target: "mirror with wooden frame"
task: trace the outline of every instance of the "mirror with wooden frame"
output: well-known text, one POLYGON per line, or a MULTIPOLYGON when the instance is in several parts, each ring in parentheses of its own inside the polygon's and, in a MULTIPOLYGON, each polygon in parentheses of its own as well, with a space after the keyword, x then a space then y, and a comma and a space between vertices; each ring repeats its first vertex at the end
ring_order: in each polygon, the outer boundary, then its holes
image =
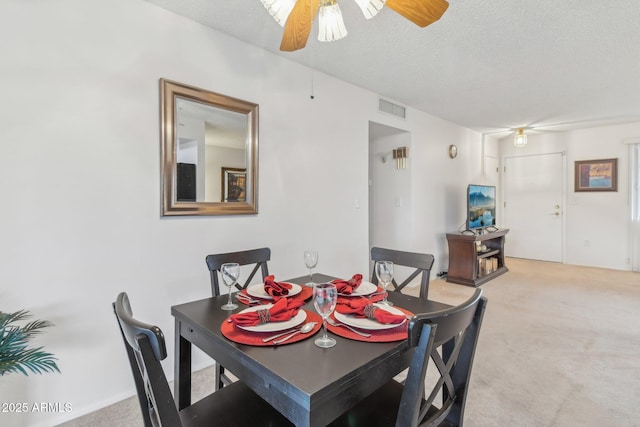
POLYGON ((162 216, 191 215, 232 215, 257 213, 258 173, 258 105, 217 93, 168 80, 160 79, 161 100, 162 216))

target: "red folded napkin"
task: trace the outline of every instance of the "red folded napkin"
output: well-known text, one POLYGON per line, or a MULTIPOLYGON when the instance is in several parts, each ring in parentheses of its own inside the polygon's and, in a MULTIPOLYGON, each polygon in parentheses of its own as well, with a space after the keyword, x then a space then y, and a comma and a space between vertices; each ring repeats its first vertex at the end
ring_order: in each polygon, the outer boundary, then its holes
POLYGON ((276 301, 283 297, 288 295, 289 291, 292 287, 292 285, 288 283, 282 282, 276 282, 274 279, 274 275, 270 275, 265 278, 264 288, 265 292, 271 296, 276 301))
MULTIPOLYGON (((377 302, 382 301, 387 293, 383 292, 381 287, 378 287, 377 292, 373 294, 365 296, 365 297, 369 302, 373 303, 377 302)), ((349 304, 349 302, 355 298, 359 299, 360 297, 356 297, 349 295, 338 295, 337 304, 349 304)))
POLYGON ((374 306, 370 301, 365 298, 353 298, 345 303, 337 304, 336 311, 342 314, 353 314, 357 317, 364 318, 368 318, 384 324, 398 324, 403 322, 407 317, 403 314, 399 315, 391 313, 377 306, 374 306))
POLYGON ((233 322, 235 325, 244 326, 255 326, 271 322, 280 322, 289 320, 298 314, 300 307, 304 304, 304 300, 281 298, 270 308, 234 314, 230 316, 229 321, 233 322))
POLYGON ((359 287, 362 281, 362 274, 355 274, 352 278, 348 280, 340 279, 336 279, 331 281, 331 283, 335 284, 337 289, 338 293, 350 295, 354 291, 359 287))

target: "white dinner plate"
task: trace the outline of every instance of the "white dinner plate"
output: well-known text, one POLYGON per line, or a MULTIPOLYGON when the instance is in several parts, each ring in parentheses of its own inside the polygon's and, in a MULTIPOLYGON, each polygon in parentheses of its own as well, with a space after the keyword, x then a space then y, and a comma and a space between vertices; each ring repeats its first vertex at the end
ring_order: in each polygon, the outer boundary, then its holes
MULTIPOLYGON (((257 298, 268 299, 273 299, 272 296, 267 293, 264 289, 264 284, 260 283, 247 287, 246 291, 249 295, 257 298)), ((299 284, 288 283, 292 286, 289 292, 286 296, 289 297, 294 296, 300 293, 302 288, 299 284)))
MULTIPOLYGON (((306 311, 300 309, 297 315, 286 321, 280 322, 269 322, 261 325, 251 326, 246 326, 236 325, 240 328, 252 332, 275 332, 285 330, 297 326, 305 321, 307 316, 306 311)), ((266 305, 253 306, 241 311, 241 313, 256 311, 262 309, 270 309, 274 304, 264 304, 266 305)))
POLYGON ((347 294, 339 293, 340 296, 348 296, 346 297, 355 296, 364 296, 369 295, 377 291, 377 285, 372 283, 363 281, 351 294, 347 294))
MULTIPOLYGON (((394 324, 383 324, 371 319, 355 317, 351 314, 346 315, 335 311, 334 316, 338 321, 357 328, 373 330, 382 330, 394 328, 403 324, 406 322, 406 318, 402 323, 394 324)), ((398 309, 392 306, 388 306, 376 303, 374 305, 393 314, 405 316, 405 313, 398 309)))

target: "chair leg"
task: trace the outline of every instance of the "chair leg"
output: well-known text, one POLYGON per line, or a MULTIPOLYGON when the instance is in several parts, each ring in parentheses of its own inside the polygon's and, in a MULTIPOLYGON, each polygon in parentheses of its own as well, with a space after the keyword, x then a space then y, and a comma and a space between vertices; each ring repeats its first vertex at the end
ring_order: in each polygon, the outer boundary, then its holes
POLYGON ((220 373, 220 377, 218 385, 219 388, 223 388, 225 386, 229 384, 225 382, 225 371, 224 367, 220 366, 219 373, 220 373))
POLYGON ((222 380, 222 372, 224 368, 216 361, 215 363, 214 374, 214 391, 216 391, 223 387, 222 380))

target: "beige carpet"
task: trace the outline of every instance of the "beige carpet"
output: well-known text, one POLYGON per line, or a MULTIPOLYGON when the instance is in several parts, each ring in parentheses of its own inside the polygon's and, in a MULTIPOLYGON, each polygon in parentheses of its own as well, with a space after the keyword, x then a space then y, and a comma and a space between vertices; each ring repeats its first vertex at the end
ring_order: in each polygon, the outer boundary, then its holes
MULTIPOLYGON (((635 273, 514 259, 507 259, 510 272, 482 286, 489 301, 476 355, 465 417, 467 426, 640 426, 640 274, 635 273)), ((436 281, 433 290, 433 298, 455 303, 462 294, 462 287, 436 281)))
MULTIPOLYGON (((507 258, 508 273, 481 286, 489 301, 476 354, 465 417, 466 427, 503 426, 564 426, 640 426, 640 274, 635 273, 507 258)), ((64 424, 65 427, 86 426, 141 426, 141 417, 137 402, 133 398, 64 424)), ((449 303, 461 302, 473 292, 472 288, 435 280, 431 284, 430 298, 449 303)), ((194 375, 194 396, 207 389, 213 375, 209 369, 194 375)))

